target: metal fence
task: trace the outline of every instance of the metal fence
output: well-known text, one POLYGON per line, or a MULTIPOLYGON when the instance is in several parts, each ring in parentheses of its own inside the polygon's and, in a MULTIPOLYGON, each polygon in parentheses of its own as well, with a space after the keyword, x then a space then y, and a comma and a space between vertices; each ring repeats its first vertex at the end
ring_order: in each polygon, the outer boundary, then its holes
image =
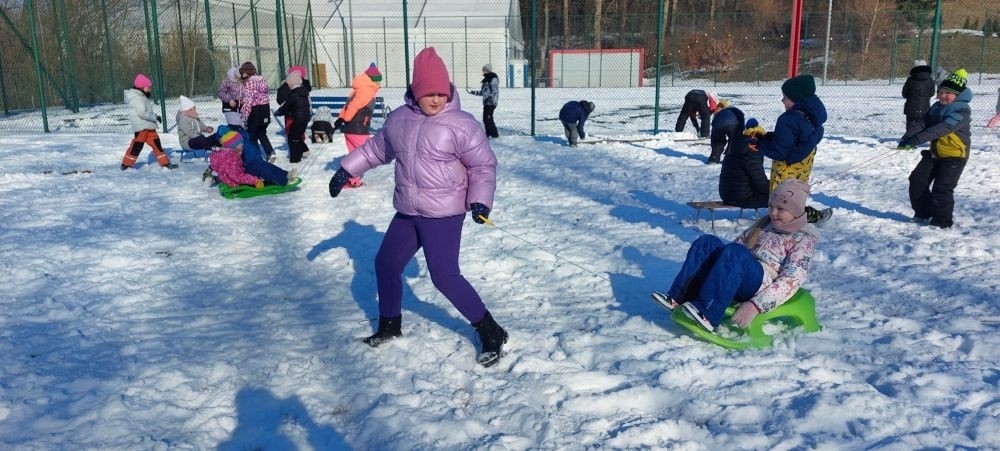
MULTIPOLYGON (((227 69, 249 59, 275 89, 289 65, 306 64, 318 90, 345 91, 353 75, 373 61, 380 65, 385 88, 405 88, 412 58, 423 46, 435 46, 447 62, 454 83, 461 88, 478 88, 481 65, 491 63, 506 89, 496 118, 511 132, 532 133, 554 129, 551 113, 566 99, 586 95, 603 107, 636 109, 635 120, 614 126, 620 131, 651 132, 669 129, 686 89, 723 87, 734 96, 774 96, 788 69, 790 13, 778 9, 734 12, 737 2, 712 1, 727 8, 691 13, 669 0, 614 2, 621 10, 605 10, 600 17, 592 11, 593 0, 547 1, 511 1, 507 14, 499 16, 449 11, 447 15, 429 15, 413 0, 353 0, 353 9, 342 8, 344 1, 316 3, 306 0, 267 0, 268 9, 256 1, 222 2, 215 0, 0 0, 0 108, 0 131, 127 131, 122 94, 137 73, 149 74, 168 130, 179 94, 210 103, 227 69), (530 102, 529 106, 505 109, 503 102, 530 102), (375 5, 391 14, 371 15, 375 5)), ((799 72, 812 74, 824 85, 856 87, 857 98, 898 96, 899 88, 915 60, 930 59, 932 41, 938 40, 937 63, 945 72, 964 66, 972 75, 968 83, 981 87, 1000 84, 1000 9, 950 11, 946 2, 943 17, 963 15, 962 27, 946 27, 936 36, 932 27, 934 11, 899 11, 892 9, 826 9, 827 2, 817 2, 803 16, 799 72)), ((478 110, 474 100, 465 99, 465 109, 478 110)), ((472 11, 481 9, 474 0, 467 1, 472 11)))
POLYGON ((229 67, 251 60, 270 83, 279 83, 291 62, 314 61, 313 31, 308 10, 302 14, 250 5, 202 0, 29 0, 16 3, 8 2, 0 7, 0 46, 6 50, 0 54, 0 130, 25 131, 85 130, 96 131, 121 129, 124 121, 109 119, 123 114, 113 106, 122 104, 123 90, 129 88, 136 73, 146 74, 154 81, 154 95, 161 107, 163 117, 168 118, 164 100, 183 95, 193 97, 213 95, 229 67))

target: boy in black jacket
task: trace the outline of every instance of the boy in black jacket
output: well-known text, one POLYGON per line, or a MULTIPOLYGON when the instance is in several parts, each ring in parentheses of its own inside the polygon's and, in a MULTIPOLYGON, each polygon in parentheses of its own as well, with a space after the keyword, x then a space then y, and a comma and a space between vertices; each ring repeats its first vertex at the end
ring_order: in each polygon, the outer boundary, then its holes
POLYGON ((902 89, 902 96, 906 99, 904 107, 904 114, 906 118, 906 130, 904 137, 912 136, 924 128, 924 117, 930 108, 930 99, 935 95, 936 89, 935 81, 931 78, 932 68, 918 60, 918 65, 912 68, 908 77, 902 89))

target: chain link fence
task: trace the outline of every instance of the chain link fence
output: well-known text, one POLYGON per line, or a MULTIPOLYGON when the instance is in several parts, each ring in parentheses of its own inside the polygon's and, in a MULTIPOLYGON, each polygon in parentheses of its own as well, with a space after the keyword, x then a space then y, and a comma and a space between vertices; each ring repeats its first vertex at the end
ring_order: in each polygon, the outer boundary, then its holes
MULTIPOLYGON (((721 95, 751 103, 776 102, 781 81, 788 77, 790 2, 769 0, 751 2, 674 0, 529 0, 445 2, 419 2, 403 0, 340 0, 313 3, 309 0, 243 1, 193 0, 0 0, 0 104, 0 131, 127 131, 128 125, 122 94, 137 73, 147 73, 154 81, 154 95, 170 130, 179 94, 210 103, 227 68, 252 60, 274 89, 280 83, 286 68, 297 63, 308 66, 316 92, 345 96, 352 77, 375 61, 383 73, 382 94, 391 107, 399 104, 411 73, 411 60, 422 47, 434 46, 445 60, 456 87, 478 90, 483 64, 491 64, 503 86, 497 121, 506 133, 562 133, 555 114, 564 102, 584 97, 598 104, 595 125, 609 112, 629 119, 603 125, 610 131, 644 133, 671 130, 685 92, 694 88, 718 90, 721 95)), ((900 102, 899 90, 915 61, 932 59, 934 10, 899 10, 894 2, 809 2, 803 18, 798 67, 826 86, 849 87, 850 97, 837 100, 900 102)), ((980 2, 977 10, 957 1, 945 3, 936 61, 942 74, 963 66, 971 73, 969 84, 982 92, 995 92, 1000 83, 1000 10, 980 2)), ((463 96, 463 108, 478 114, 478 98, 463 96)))
POLYGON ((171 128, 178 96, 183 95, 196 99, 211 99, 228 69, 245 61, 254 62, 261 74, 274 86, 281 81, 286 67, 315 59, 311 18, 304 14, 237 3, 223 3, 205 0, 30 0, 22 2, 8 1, 0 3, 0 46, 6 50, 0 53, 0 131, 116 131, 128 129, 127 111, 123 103, 123 90, 130 88, 136 74, 143 73, 154 81, 153 96, 160 107, 165 129, 171 128))

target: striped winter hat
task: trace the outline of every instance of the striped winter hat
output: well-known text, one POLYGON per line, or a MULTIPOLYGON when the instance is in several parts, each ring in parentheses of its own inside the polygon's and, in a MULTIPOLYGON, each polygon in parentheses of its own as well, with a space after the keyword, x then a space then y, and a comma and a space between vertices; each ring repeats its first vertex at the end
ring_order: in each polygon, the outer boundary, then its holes
POLYGON ((230 130, 222 135, 220 142, 224 148, 234 149, 242 144, 242 137, 238 132, 230 130))
POLYGON ((382 79, 382 75, 374 62, 372 62, 369 67, 365 70, 365 74, 369 76, 370 79, 374 82, 380 82, 382 79))

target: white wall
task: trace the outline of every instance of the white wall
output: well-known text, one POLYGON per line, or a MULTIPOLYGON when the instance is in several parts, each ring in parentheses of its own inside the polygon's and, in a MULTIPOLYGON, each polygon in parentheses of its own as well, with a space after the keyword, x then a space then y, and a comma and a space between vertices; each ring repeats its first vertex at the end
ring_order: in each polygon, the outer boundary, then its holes
MULTIPOLYGON (((345 49, 351 49, 350 34, 348 29, 346 46, 343 29, 326 28, 317 30, 317 61, 327 65, 327 78, 330 85, 335 86, 342 85, 346 87, 353 75, 366 69, 371 62, 376 62, 383 74, 383 87, 406 87, 407 81, 402 29, 354 29, 353 61, 349 53, 345 59, 345 49)), ((454 84, 458 87, 478 89, 482 76, 481 67, 487 63, 491 63, 495 71, 504 81, 507 66, 510 59, 505 38, 505 28, 482 28, 474 29, 452 28, 415 29, 409 33, 410 61, 426 46, 433 46, 444 61, 454 84)))

